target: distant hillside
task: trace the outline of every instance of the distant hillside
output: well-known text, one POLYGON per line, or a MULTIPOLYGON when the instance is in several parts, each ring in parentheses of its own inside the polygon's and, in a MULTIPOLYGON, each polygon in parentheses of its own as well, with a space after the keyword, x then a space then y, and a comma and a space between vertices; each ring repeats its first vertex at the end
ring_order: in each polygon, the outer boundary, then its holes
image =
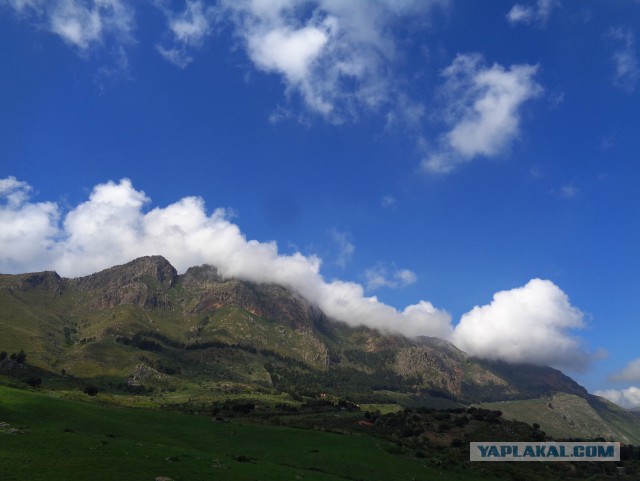
POLYGON ((637 444, 640 439, 640 413, 625 410, 602 398, 594 396, 581 397, 571 394, 557 393, 552 395, 534 399, 485 403, 480 406, 485 408, 501 410, 507 419, 515 419, 531 424, 536 423, 540 425, 542 430, 556 439, 581 438, 597 438, 614 439, 624 443, 637 444))
MULTIPOLYGON (((89 382, 101 388, 166 396, 178 400, 182 391, 192 400, 225 393, 253 393, 316 397, 327 394, 357 402, 378 402, 405 405, 450 405, 547 397, 562 393, 591 405, 594 399, 579 384, 553 368, 490 362, 472 358, 448 342, 433 338, 412 339, 383 333, 364 327, 353 327, 329 318, 319 309, 291 290, 272 284, 258 284, 235 279, 224 279, 213 266, 192 267, 180 276, 166 259, 157 256, 141 258, 82 278, 65 279, 52 272, 0 276, 0 351, 27 353, 29 364, 45 373, 44 385, 76 381, 89 382)), ((616 413, 611 406, 602 409, 616 413)))

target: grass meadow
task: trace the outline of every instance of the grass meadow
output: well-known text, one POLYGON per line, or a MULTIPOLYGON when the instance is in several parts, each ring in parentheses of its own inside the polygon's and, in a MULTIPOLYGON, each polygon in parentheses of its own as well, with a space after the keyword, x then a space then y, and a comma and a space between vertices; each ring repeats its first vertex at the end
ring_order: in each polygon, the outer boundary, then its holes
POLYGON ((362 434, 344 434, 255 423, 247 421, 212 422, 211 418, 152 409, 128 408, 100 404, 100 397, 82 401, 56 397, 43 393, 0 386, 0 469, 3 481, 55 480, 74 481, 154 480, 158 477, 168 477, 175 481, 222 480, 411 480, 444 479, 452 480, 487 479, 466 470, 439 470, 389 441, 362 434))

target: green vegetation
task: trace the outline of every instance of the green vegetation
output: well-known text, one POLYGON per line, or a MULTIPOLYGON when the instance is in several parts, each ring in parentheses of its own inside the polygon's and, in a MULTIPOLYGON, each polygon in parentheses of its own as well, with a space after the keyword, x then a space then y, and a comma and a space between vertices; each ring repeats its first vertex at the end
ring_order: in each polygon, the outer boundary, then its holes
POLYGON ((354 479, 381 480, 424 479, 437 474, 441 479, 485 479, 454 470, 442 477, 442 470, 428 466, 423 459, 415 458, 410 450, 403 449, 388 441, 364 435, 350 435, 253 423, 248 421, 212 422, 209 417, 187 415, 155 410, 129 409, 97 404, 100 394, 91 402, 72 401, 0 386, 0 421, 4 427, 0 433, 0 462, 4 479, 35 480, 80 480, 111 481, 118 479, 152 480, 159 476, 192 481, 214 479, 237 480, 259 479, 272 480, 333 480, 354 479))
MULTIPOLYGON (((506 480, 539 481, 551 479, 583 480, 605 480, 616 476, 617 463, 469 463, 468 442, 476 440, 534 441, 545 437, 539 429, 526 424, 502 420, 500 412, 477 408, 441 410, 425 409, 407 409, 387 414, 349 410, 347 403, 326 403, 291 411, 282 406, 272 406, 273 412, 257 414, 253 403, 236 401, 218 405, 213 416, 191 415, 168 410, 128 408, 112 404, 113 398, 61 392, 52 393, 32 392, 0 386, 0 462, 4 479, 26 481, 144 479, 151 480, 164 476, 174 480, 202 481, 211 479, 314 480, 506 480)), ((625 473, 615 479, 630 480, 640 471, 639 449, 627 448, 623 453, 625 473)))
MULTIPOLYGON (((509 365, 476 360, 443 340, 427 338, 413 340, 335 322, 293 292, 279 286, 220 279, 213 267, 192 268, 180 277, 165 259, 150 256, 79 279, 63 279, 51 272, 0 277, 0 467, 5 479, 27 480, 120 479, 278 479, 357 480, 418 479, 598 479, 613 476, 616 466, 524 463, 469 464, 469 441, 542 440, 547 436, 600 438, 640 443, 640 414, 626 411, 591 395, 571 379, 551 368, 509 365), (469 408, 472 402, 510 401, 469 408)), ((629 446, 625 466, 630 474, 636 467, 637 450, 629 446)))

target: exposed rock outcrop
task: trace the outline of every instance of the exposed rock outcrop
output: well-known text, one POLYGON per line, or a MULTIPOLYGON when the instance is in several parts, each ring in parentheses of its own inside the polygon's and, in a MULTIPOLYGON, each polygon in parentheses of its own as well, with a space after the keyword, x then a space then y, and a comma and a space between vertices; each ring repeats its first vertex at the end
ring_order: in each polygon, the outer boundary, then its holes
POLYGON ((160 256, 149 256, 140 258, 123 265, 110 268, 91 275, 69 281, 80 291, 96 292, 100 295, 93 305, 97 309, 108 308, 126 304, 135 305, 148 309, 159 307, 170 307, 168 292, 177 280, 177 271, 166 259, 160 256))

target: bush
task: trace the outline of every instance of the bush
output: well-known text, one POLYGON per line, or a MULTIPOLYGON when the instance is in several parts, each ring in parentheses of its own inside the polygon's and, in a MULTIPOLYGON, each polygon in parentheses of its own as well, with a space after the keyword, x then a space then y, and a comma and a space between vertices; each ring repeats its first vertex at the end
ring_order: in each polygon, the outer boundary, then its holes
POLYGON ((29 377, 26 382, 29 386, 34 387, 39 387, 42 383, 42 379, 39 377, 31 376, 33 377, 29 377))
POLYGON ((93 385, 89 385, 91 386, 84 387, 86 388, 82 391, 86 394, 90 396, 96 396, 99 392, 99 388, 93 385))

